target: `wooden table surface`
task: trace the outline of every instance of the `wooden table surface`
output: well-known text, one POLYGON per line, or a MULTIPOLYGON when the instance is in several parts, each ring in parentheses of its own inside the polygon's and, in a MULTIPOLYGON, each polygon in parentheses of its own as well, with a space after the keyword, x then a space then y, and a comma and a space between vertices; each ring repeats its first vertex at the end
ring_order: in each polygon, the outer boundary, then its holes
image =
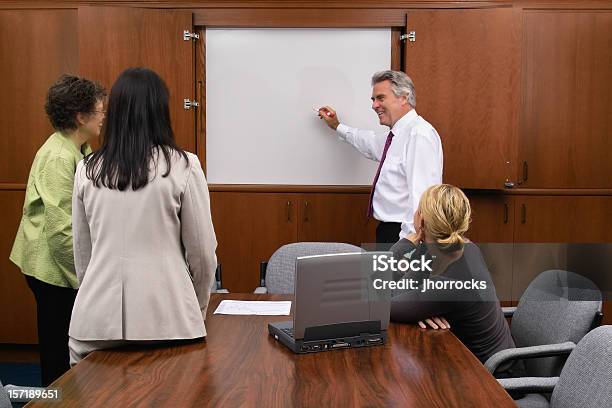
POLYGON ((384 346, 295 355, 268 334, 267 322, 288 320, 288 316, 229 316, 212 314, 222 299, 255 300, 286 300, 288 296, 241 294, 213 294, 211 298, 206 325, 208 333, 207 340, 179 346, 163 346, 94 352, 50 385, 62 389, 62 402, 31 402, 27 407, 145 407, 240 406, 275 407, 315 406, 356 407, 515 407, 513 401, 473 355, 448 331, 422 330, 413 325, 393 324, 389 325, 389 342, 384 346))

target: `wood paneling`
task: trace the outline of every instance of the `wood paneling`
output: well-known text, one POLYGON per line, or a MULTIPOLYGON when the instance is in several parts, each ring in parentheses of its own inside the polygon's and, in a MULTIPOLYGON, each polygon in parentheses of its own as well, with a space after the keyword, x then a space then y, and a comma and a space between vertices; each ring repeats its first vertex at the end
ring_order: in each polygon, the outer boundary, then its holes
POLYGON ((467 236, 473 241, 477 243, 509 243, 513 242, 514 219, 514 198, 498 195, 474 195, 468 194, 472 213, 472 221, 467 236))
POLYGON ((25 192, 19 191, 0 191, 0 213, 2 217, 0 239, 0 311, 0 343, 28 343, 32 344, 37 342, 36 319, 36 302, 20 270, 9 260, 9 256, 21 218, 25 192))
POLYGON ((173 128, 177 142, 181 147, 192 152, 196 152, 195 117, 197 110, 184 110, 183 105, 183 98, 195 99, 194 52, 193 41, 183 41, 183 30, 193 31, 191 12, 171 10, 150 10, 130 8, 92 7, 83 6, 78 9, 78 23, 79 29, 78 40, 80 57, 79 64, 81 75, 98 80, 110 89, 119 74, 126 68, 141 66, 153 69, 165 80, 170 92, 170 111, 173 128))
POLYGON ((362 194, 369 194, 372 186, 355 186, 321 185, 267 185, 245 184, 210 184, 209 188, 211 192, 247 192, 270 193, 339 193, 362 194))
POLYGON ((557 269, 570 270, 588 277, 598 285, 602 291, 612 289, 612 276, 609 271, 612 266, 612 251, 609 246, 612 241, 612 196, 549 196, 545 197, 527 196, 516 197, 515 222, 514 267, 514 274, 512 294, 514 299, 518 299, 532 280, 540 273, 549 269, 557 269), (588 243, 608 243, 608 245, 579 245, 588 243))
POLYGON ((527 180, 523 182, 523 186, 539 188, 612 188, 612 161, 608 158, 612 147, 612 76, 612 11, 559 11, 524 11, 522 103, 521 117, 520 160, 527 163, 527 180))
POLYGON ((0 89, 0 121, 2 128, 0 135, 0 149, 2 156, 0 163, 0 183, 25 183, 36 151, 53 131, 45 113, 44 106, 48 89, 62 73, 76 73, 78 68, 77 25, 77 15, 75 10, 2 10, 0 14, 0 89))
POLYGON ((403 27, 405 23, 405 12, 400 9, 310 9, 247 9, 234 10, 218 9, 194 10, 194 24, 209 27, 303 27, 323 28, 330 27, 403 27))
POLYGON ((365 243, 375 243, 375 231, 378 221, 367 217, 369 194, 337 194, 314 193, 310 194, 302 194, 299 207, 298 241, 327 242, 342 242, 360 246, 365 243))
MULTIPOLYGON (((197 406, 226 407, 432 407, 515 407, 512 399, 467 348, 448 330, 423 330, 412 324, 390 324, 388 330, 389 342, 383 346, 296 355, 269 335, 266 327, 269 322, 289 320, 289 316, 229 316, 212 314, 222 299, 249 300, 286 300, 288 297, 264 295, 212 294, 206 323, 208 334, 206 340, 184 345, 166 345, 99 351, 92 354, 51 385, 62 390, 62 407, 114 407, 130 405, 165 407, 193 407, 197 406)), ((36 400, 29 407, 55 407, 57 403, 36 400)))
POLYGON ((196 146, 197 154, 205 174, 207 173, 206 160, 206 72, 206 30, 201 27, 195 30, 201 38, 195 46, 195 75, 196 99, 200 105, 196 114, 196 146))
POLYGON ((554 242, 561 243, 612 243, 612 196, 549 196, 543 197, 527 196, 525 197, 516 197, 515 242, 527 243, 531 242, 540 243, 554 242))
POLYGON ((516 130, 518 96, 519 46, 512 7, 486 9, 454 10, 409 10, 407 20, 407 32, 416 31, 416 41, 405 43, 405 72, 414 80, 417 97, 417 111, 436 128, 442 140, 444 155, 444 181, 465 188, 503 188, 505 181, 515 179, 512 144, 516 130))
POLYGON ((292 194, 227 193, 221 193, 211 192, 211 211, 218 243, 217 253, 218 261, 222 266, 223 274, 223 286, 231 292, 252 292, 259 284, 259 266, 261 261, 267 261, 273 253, 282 245, 297 241, 297 233, 298 195, 292 194))
POLYGON ((497 195, 481 195, 476 194, 468 196, 470 201, 472 213, 472 221, 467 236, 478 245, 482 253, 494 283, 498 298, 503 302, 511 301, 512 297, 513 265, 513 247, 514 215, 514 198, 497 195))

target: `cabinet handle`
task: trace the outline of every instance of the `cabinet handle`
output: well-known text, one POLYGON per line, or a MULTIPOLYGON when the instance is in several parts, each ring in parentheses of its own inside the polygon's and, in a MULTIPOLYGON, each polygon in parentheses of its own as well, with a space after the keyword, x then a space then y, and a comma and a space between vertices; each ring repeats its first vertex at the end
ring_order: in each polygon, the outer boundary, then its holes
POLYGON ((287 213, 287 222, 291 222, 291 201, 287 201, 287 207, 286 205, 287 213))
POLYGON ((307 200, 305 203, 304 217, 304 221, 307 222, 309 221, 309 203, 307 200))
POLYGON ((504 224, 507 224, 509 220, 509 207, 507 203, 504 203, 504 224))
POLYGON ((526 204, 522 203, 524 204, 521 204, 521 224, 525 224, 526 222, 526 204))
POLYGON ((523 161, 523 182, 527 181, 528 179, 528 165, 527 161, 523 161))

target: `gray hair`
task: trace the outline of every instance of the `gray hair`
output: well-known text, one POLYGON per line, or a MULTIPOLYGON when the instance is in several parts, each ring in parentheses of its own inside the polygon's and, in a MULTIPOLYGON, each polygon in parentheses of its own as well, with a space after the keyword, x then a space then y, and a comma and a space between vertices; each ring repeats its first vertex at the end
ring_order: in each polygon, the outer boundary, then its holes
POLYGON ((373 86, 378 83, 388 80, 391 84, 392 90, 396 97, 406 96, 408 103, 412 108, 416 108, 416 91, 412 80, 408 75, 401 71, 386 70, 377 72, 372 77, 371 84, 373 86))

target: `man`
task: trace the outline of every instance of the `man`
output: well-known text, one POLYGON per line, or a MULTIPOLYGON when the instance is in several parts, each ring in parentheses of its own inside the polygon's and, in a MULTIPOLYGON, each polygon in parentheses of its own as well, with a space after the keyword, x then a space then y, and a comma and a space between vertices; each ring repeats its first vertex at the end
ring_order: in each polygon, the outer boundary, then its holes
POLYGON ((376 134, 372 131, 353 128, 340 123, 335 110, 328 106, 319 109, 319 115, 329 127, 337 131, 340 139, 349 143, 367 158, 380 162, 371 190, 368 215, 380 221, 376 231, 376 243, 394 243, 414 232, 413 215, 418 207, 420 196, 429 186, 442 183, 443 152, 440 138, 434 127, 416 113, 416 95, 412 80, 404 72, 388 70, 375 73, 372 78, 372 108, 378 116, 380 124, 387 126, 392 130, 389 134, 376 134))

